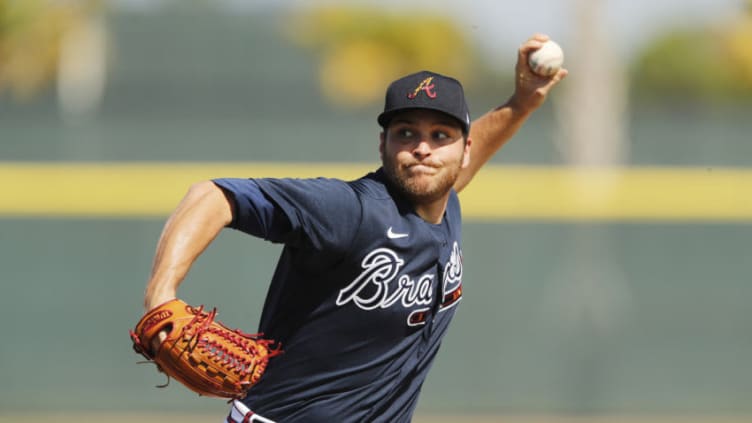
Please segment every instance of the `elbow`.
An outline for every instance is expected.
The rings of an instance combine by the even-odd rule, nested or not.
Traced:
[[[189,188],[186,197],[200,198],[204,198],[213,194],[214,194],[214,191],[221,191],[221,189],[212,182],[207,180],[208,181],[203,181],[192,184]]]
[[[211,181],[203,181],[192,184],[189,188],[184,201],[191,206],[199,207],[204,210],[214,218],[220,220],[224,226],[229,225],[233,219],[234,210],[233,203],[224,190]]]

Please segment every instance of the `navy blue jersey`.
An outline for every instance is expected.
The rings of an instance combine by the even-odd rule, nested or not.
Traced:
[[[261,228],[265,238],[284,245],[263,309],[259,330],[267,337],[281,342],[284,353],[272,359],[261,381],[252,388],[244,401],[254,411],[268,418],[283,422],[410,422],[420,391],[462,294],[461,214],[457,195],[452,189],[442,224],[430,224],[417,215],[410,204],[390,189],[381,169],[358,180],[348,182],[332,179],[226,179],[214,181],[236,199],[236,219],[253,215],[251,199],[260,192],[289,220],[280,228]],[[243,222],[233,222],[235,228],[248,226]]]

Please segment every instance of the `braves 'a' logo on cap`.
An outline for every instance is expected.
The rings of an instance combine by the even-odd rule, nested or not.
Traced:
[[[424,91],[427,96],[432,99],[436,98],[437,94],[434,90],[435,84],[432,83],[433,77],[429,77],[420,82],[420,84],[415,88],[416,89],[407,95],[408,99],[413,99],[417,96],[420,91]]]

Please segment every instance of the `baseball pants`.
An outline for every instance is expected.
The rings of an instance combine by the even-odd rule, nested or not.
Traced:
[[[253,422],[266,423],[275,423],[274,421],[254,413],[242,402],[234,400],[229,414],[224,423],[249,423]]]

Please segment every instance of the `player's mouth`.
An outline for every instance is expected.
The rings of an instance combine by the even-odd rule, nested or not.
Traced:
[[[408,166],[407,169],[410,173],[417,174],[427,174],[432,175],[437,173],[440,167],[429,164],[417,163]]]

